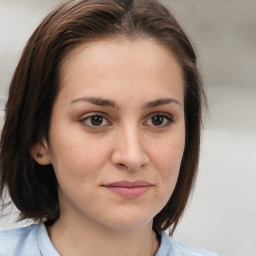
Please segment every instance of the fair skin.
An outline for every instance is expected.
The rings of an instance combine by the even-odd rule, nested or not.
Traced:
[[[152,228],[153,217],[165,206],[173,191],[177,180],[185,142],[184,97],[182,71],[171,51],[153,40],[148,39],[132,40],[116,38],[89,43],[79,46],[65,57],[60,72],[60,90],[53,106],[49,136],[49,143],[43,142],[37,144],[33,150],[43,152],[43,157],[36,160],[41,164],[52,164],[59,184],[60,219],[48,229],[49,236],[59,254],[72,256],[83,255],[97,256],[101,255],[124,256],[155,255],[159,245]]]

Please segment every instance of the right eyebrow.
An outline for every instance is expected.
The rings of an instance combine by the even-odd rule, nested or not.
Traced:
[[[83,101],[89,102],[95,105],[102,106],[110,107],[118,109],[118,107],[116,103],[110,100],[101,98],[99,97],[80,97],[82,98],[78,98],[71,101],[71,104]]]

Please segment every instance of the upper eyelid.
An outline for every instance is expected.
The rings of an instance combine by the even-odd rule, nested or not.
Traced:
[[[110,118],[108,114],[104,112],[98,111],[94,111],[96,112],[92,112],[85,114],[82,115],[81,118],[82,119],[93,116],[97,116],[98,115],[102,116],[107,119],[109,119]],[[169,119],[173,119],[173,115],[169,113],[157,111],[158,112],[155,112],[147,114],[145,118],[149,118],[150,116],[161,115],[166,116],[171,118]]]
[[[87,126],[89,128],[98,129],[108,126],[110,124],[111,126],[112,122],[109,119],[109,118],[105,116],[107,115],[101,112],[93,112],[83,115],[80,119],[79,117],[79,121],[81,124],[88,120],[90,118],[96,116],[101,116],[106,120],[108,124],[106,125],[100,126],[96,126],[84,125]]]
[[[84,114],[80,117],[80,121],[81,120],[95,116],[101,116],[108,120],[109,120],[109,116],[105,113],[104,112],[100,112],[96,111],[97,112],[92,112],[85,114]]]
[[[145,117],[147,118],[159,115],[162,116],[164,116],[170,118],[172,120],[174,120],[174,118],[172,114],[164,112],[154,112],[149,114]]]

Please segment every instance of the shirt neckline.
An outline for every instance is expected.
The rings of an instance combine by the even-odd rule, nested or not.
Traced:
[[[55,256],[60,256],[59,254],[53,245],[49,237],[48,233],[44,224],[42,223],[38,225],[37,234],[37,242],[42,256],[50,256],[48,255]],[[161,240],[159,248],[155,256],[160,256],[169,255],[168,253],[170,250],[170,248],[169,238],[165,232],[160,232]],[[169,243],[169,246],[166,245],[168,245]]]
[[[38,225],[37,236],[37,240],[41,255],[44,256],[50,256],[48,255],[55,256],[60,256],[59,254],[54,247],[48,235],[45,225],[42,223]]]

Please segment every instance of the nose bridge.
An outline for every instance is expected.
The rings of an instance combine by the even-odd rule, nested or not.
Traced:
[[[121,129],[121,139],[122,137],[125,145],[126,145],[126,149],[125,150],[127,154],[127,155],[131,154],[135,154],[137,150],[138,152],[136,153],[139,153],[142,149],[142,141],[141,135],[137,126],[133,124],[128,124]],[[122,143],[121,144],[122,146]]]
[[[131,122],[127,122],[127,123],[119,127],[112,159],[115,165],[121,166],[126,168],[129,170],[136,170],[147,164],[149,160],[144,147],[143,142],[143,137],[140,128],[135,124]]]

